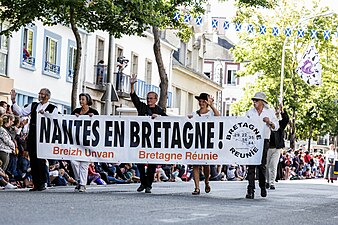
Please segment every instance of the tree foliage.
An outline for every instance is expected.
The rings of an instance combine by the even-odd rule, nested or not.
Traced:
[[[10,34],[15,31],[18,31],[21,27],[38,20],[42,21],[46,25],[53,25],[60,24],[71,27],[76,40],[77,47],[76,64],[75,62],[71,102],[71,108],[74,109],[76,105],[78,82],[78,77],[80,66],[82,46],[78,28],[91,32],[95,30],[101,30],[106,31],[118,38],[125,34],[128,35],[142,35],[143,31],[152,26],[158,36],[154,36],[154,52],[161,80],[160,89],[161,87],[160,105],[165,108],[167,99],[168,79],[163,64],[160,50],[159,37],[159,32],[156,32],[157,29],[176,28],[180,30],[178,34],[183,40],[188,40],[191,34],[191,27],[183,22],[183,17],[176,22],[173,18],[174,11],[181,10],[194,16],[203,12],[203,4],[206,0],[134,0],[130,1],[122,0],[20,0],[0,0],[0,6],[1,10],[0,15],[0,21],[8,21],[10,25],[8,29],[1,32],[1,34]],[[238,0],[245,5],[259,5],[265,7],[269,7],[274,0]]]
[[[337,15],[333,14],[328,17],[315,16],[328,11],[328,8],[320,8],[318,5],[319,1],[310,2],[301,0],[291,4],[291,1],[283,0],[280,5],[273,10],[267,11],[261,11],[245,7],[240,8],[235,20],[252,24],[257,28],[255,34],[246,34],[243,32],[240,37],[241,42],[233,51],[236,61],[244,62],[249,60],[245,69],[238,74],[238,76],[244,76],[256,74],[257,78],[255,83],[246,85],[244,98],[233,106],[233,110],[238,114],[246,110],[250,107],[250,98],[256,91],[264,91],[268,97],[268,101],[272,104],[278,104],[279,91],[281,79],[281,66],[283,44],[286,38],[287,46],[285,52],[284,93],[284,104],[291,117],[290,136],[301,139],[306,138],[311,138],[317,135],[327,133],[337,133],[337,105],[335,101],[338,97],[338,73],[335,63],[338,57],[337,46],[338,43],[332,34],[329,40],[324,40],[323,33],[324,30],[336,30],[338,21]],[[321,58],[322,69],[322,80],[323,82],[321,86],[308,86],[295,72],[300,58],[311,41],[310,32],[306,33],[305,37],[301,38],[297,38],[297,30],[301,28],[309,31],[314,29],[319,31],[317,37],[314,41],[317,49]],[[270,24],[265,35],[260,35],[258,29],[261,24]],[[280,28],[280,33],[277,37],[271,34],[273,25]],[[290,37],[284,36],[284,31],[287,27],[294,28]]]

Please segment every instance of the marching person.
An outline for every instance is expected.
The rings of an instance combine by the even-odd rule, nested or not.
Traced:
[[[330,150],[326,152],[325,162],[326,160],[325,168],[324,179],[327,179],[328,184],[330,181],[332,184],[335,179],[336,181],[338,176],[334,173],[334,171],[335,161],[337,157],[336,154],[335,148],[333,144],[330,144]]]
[[[270,188],[272,190],[276,189],[275,188],[275,183],[277,172],[277,168],[280,156],[282,150],[285,146],[284,137],[284,131],[289,121],[289,117],[287,113],[283,108],[282,103],[276,110],[276,114],[277,118],[280,118],[279,122],[279,129],[276,131],[272,131],[270,137],[269,148],[267,154],[267,167],[266,165],[267,170],[266,177],[267,179],[266,188]]]
[[[248,183],[246,198],[250,199],[254,199],[255,179],[255,171],[257,166],[259,177],[259,186],[261,189],[261,197],[267,197],[266,184],[266,167],[267,153],[269,146],[269,142],[271,131],[277,131],[279,127],[279,124],[275,114],[274,110],[269,107],[267,102],[265,93],[261,92],[257,92],[252,99],[253,103],[253,108],[247,111],[246,116],[251,119],[264,122],[266,126],[263,132],[264,143],[262,155],[261,164],[259,165],[252,165],[248,166],[248,171],[247,175]]]
[[[159,115],[163,116],[167,116],[163,109],[156,104],[158,100],[158,96],[156,92],[152,92],[152,91],[147,93],[147,104],[141,102],[139,98],[135,92],[134,85],[137,81],[137,75],[133,74],[130,79],[131,89],[130,95],[133,103],[137,110],[139,116],[152,116],[150,117],[155,118]],[[154,176],[156,169],[156,165],[154,164],[148,164],[147,169],[146,171],[145,168],[145,164],[137,164],[138,169],[140,173],[140,176],[141,184],[137,190],[139,192],[141,192],[145,190],[145,193],[151,193],[152,185],[152,184],[154,180]]]
[[[190,118],[199,116],[203,117],[214,116],[220,116],[220,114],[214,105],[214,101],[212,97],[209,94],[205,93],[200,93],[200,95],[195,97],[198,101],[199,107],[200,107],[197,111],[192,113],[192,115],[188,116]],[[193,165],[193,175],[195,187],[194,192],[193,190],[192,195],[199,195],[200,193],[200,189],[199,185],[200,179],[200,165]],[[210,166],[208,165],[203,165],[203,171],[205,178],[205,192],[208,193],[212,190],[211,189],[209,182],[210,170]]]
[[[86,191],[86,187],[88,175],[88,172],[89,162],[72,160],[71,163],[73,170],[75,178],[78,182],[78,184],[75,188],[75,191],[81,192],[85,192]],[[99,115],[98,111],[97,110],[90,107],[93,103],[92,99],[90,95],[86,93],[81,93],[79,96],[79,100],[81,107],[74,109],[74,111],[70,114],[77,116],[77,117],[81,115],[87,115],[91,117],[94,115]]]
[[[16,93],[14,89],[11,90],[11,98],[13,105],[13,111],[17,113],[20,116],[26,116],[31,115],[31,117],[27,142],[27,151],[29,152],[30,158],[31,169],[31,173],[33,180],[34,187],[29,191],[42,191],[46,189],[45,185],[47,181],[46,166],[46,160],[37,158],[37,146],[36,137],[37,133],[36,131],[37,117],[38,113],[44,114],[45,113],[49,113],[55,115],[59,114],[57,107],[49,102],[51,95],[50,90],[46,88],[42,88],[38,94],[38,102],[34,102],[23,108],[22,108],[16,104]]]

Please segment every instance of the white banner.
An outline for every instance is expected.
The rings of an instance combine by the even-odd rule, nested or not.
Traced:
[[[242,117],[199,117],[191,119],[184,117],[158,117],[153,120],[149,117],[105,116],[94,116],[52,115],[46,113],[45,115],[39,114],[37,120],[37,153],[39,158],[66,160],[109,162],[147,163],[164,164],[228,164],[235,163],[243,165],[260,165],[264,140],[262,136],[265,123]]]

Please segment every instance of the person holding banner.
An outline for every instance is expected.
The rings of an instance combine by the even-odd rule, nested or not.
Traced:
[[[75,191],[81,192],[85,192],[87,183],[88,173],[89,162],[79,161],[72,160],[71,163],[73,170],[75,178],[78,182],[78,185],[75,187]],[[98,111],[97,110],[90,107],[93,103],[92,99],[90,95],[86,93],[81,93],[79,96],[79,100],[81,107],[79,108],[74,109],[74,111],[70,114],[77,116],[77,117],[81,115],[88,115],[91,117],[94,115],[99,115]]]
[[[143,101],[142,103],[139,98],[135,92],[135,90],[134,86],[137,81],[137,75],[133,74],[130,79],[131,89],[130,96],[132,101],[138,112],[138,116],[150,116],[154,119],[155,118],[159,115],[163,116],[167,116],[163,109],[156,104],[158,100],[158,94],[155,92],[151,91],[147,93],[147,103],[146,105]],[[146,171],[145,166],[145,164],[137,164],[138,169],[140,173],[140,176],[141,184],[137,190],[139,192],[141,192],[145,190],[145,193],[151,193],[152,185],[152,184],[154,180],[154,176],[156,169],[156,165],[154,164],[148,164],[147,169]]]
[[[259,178],[259,186],[261,189],[261,197],[267,197],[266,184],[266,170],[267,154],[269,146],[269,142],[271,131],[277,131],[279,128],[279,124],[277,118],[273,109],[269,108],[268,104],[266,100],[266,95],[262,92],[257,92],[252,99],[253,103],[253,108],[252,108],[246,112],[246,116],[251,119],[264,122],[266,125],[263,132],[264,143],[262,155],[261,164],[259,165],[248,165],[248,171],[247,175],[248,183],[246,198],[250,199],[254,199],[255,179],[255,175],[256,167],[258,168]]]
[[[213,103],[214,101],[212,97],[209,94],[205,93],[200,93],[200,95],[194,97],[198,100],[199,104],[198,102],[200,108],[195,112],[188,116],[190,118],[199,116],[203,117],[216,116],[220,116],[220,114],[216,108]],[[193,190],[192,195],[199,195],[200,193],[200,189],[199,185],[200,179],[200,165],[193,165],[193,175],[195,187],[194,192]],[[212,190],[209,184],[210,169],[210,165],[203,165],[203,170],[205,178],[205,192],[208,193]],[[209,108],[210,105],[211,111]]]
[[[20,116],[26,116],[30,115],[31,117],[29,127],[29,131],[27,141],[27,149],[30,155],[31,173],[33,181],[34,187],[29,191],[42,191],[46,189],[45,185],[47,181],[46,164],[46,160],[37,158],[37,146],[36,137],[37,133],[36,131],[37,117],[38,113],[44,114],[45,113],[50,113],[54,115],[58,114],[57,106],[54,105],[49,102],[51,95],[50,90],[46,88],[42,88],[38,94],[38,102],[34,102],[30,104],[23,108],[22,108],[16,104],[16,93],[14,89],[12,89],[10,94],[13,105],[13,111],[17,113]]]
[[[274,183],[276,178],[277,172],[277,168],[280,156],[282,150],[285,146],[284,137],[284,130],[286,127],[289,121],[289,117],[286,111],[284,110],[282,105],[280,105],[280,107],[276,109],[276,115],[278,118],[281,117],[278,123],[279,123],[279,129],[275,132],[276,131],[271,132],[270,139],[269,148],[267,154],[267,171],[266,175],[267,179],[266,188],[270,188],[272,190],[276,189]]]

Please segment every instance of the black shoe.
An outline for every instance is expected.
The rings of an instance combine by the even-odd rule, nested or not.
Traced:
[[[46,190],[46,187],[44,186],[40,187],[36,190],[38,191],[42,191]]]
[[[145,190],[147,188],[145,186],[141,184],[137,189],[138,192],[141,192]]]
[[[267,193],[266,188],[261,188],[261,197],[267,197]]]
[[[150,187],[146,187],[145,189],[145,193],[151,193],[151,189],[153,188]]]
[[[192,191],[192,195],[200,195],[200,189],[199,188],[195,188],[193,192]]]
[[[271,185],[270,188],[271,190],[275,190],[275,186],[273,185]]]
[[[268,190],[269,187],[269,183],[266,183],[265,186]]]
[[[246,196],[247,199],[254,199],[254,191],[252,190],[248,190]]]

